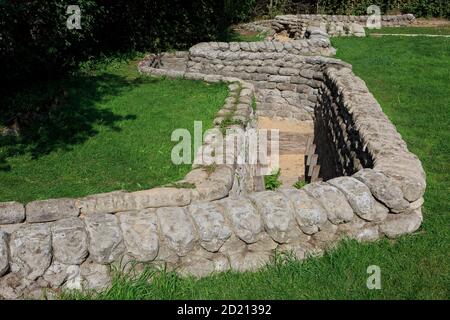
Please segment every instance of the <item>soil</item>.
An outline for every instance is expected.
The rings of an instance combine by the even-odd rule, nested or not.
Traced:
[[[278,33],[274,35],[274,40],[282,42],[290,41],[294,40],[287,35],[289,34],[281,32],[283,33]]]

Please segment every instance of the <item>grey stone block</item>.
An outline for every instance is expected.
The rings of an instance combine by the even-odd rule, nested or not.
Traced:
[[[205,250],[212,252],[218,251],[225,241],[232,235],[232,231],[227,225],[221,211],[214,203],[201,203],[197,204],[193,204],[188,207],[189,212],[196,225],[199,232],[200,244]]]
[[[354,178],[350,177],[339,177],[326,181],[330,184],[337,188],[342,192],[343,192],[353,209],[358,216],[368,221],[381,221],[386,218],[389,210],[385,207],[377,202],[372,195],[369,188],[365,184]]]
[[[173,251],[179,256],[186,256],[194,247],[197,240],[197,235],[192,222],[183,208],[175,207],[167,207],[163,208],[158,208],[156,211],[159,221],[161,230],[162,246],[166,246]]]
[[[18,202],[10,201],[12,202],[0,202],[0,224],[13,224],[22,222],[25,218],[25,210],[24,205]]]
[[[411,233],[415,231],[419,228],[421,224],[423,219],[420,207],[412,213],[406,214],[395,214],[397,215],[390,214],[380,225],[380,231],[384,234],[389,238],[396,238],[403,235]]]
[[[89,236],[89,251],[90,255],[95,262],[101,264],[108,264],[118,260],[123,254],[125,250],[125,246],[123,242],[123,238],[117,217],[110,214],[99,213],[95,214],[91,214],[86,216],[84,220]]]
[[[400,212],[406,210],[410,204],[404,198],[401,189],[396,185],[395,181],[381,173],[371,169],[363,169],[354,174],[353,177],[359,180],[368,186],[372,194],[381,202],[388,206],[392,211],[396,212]]]
[[[8,240],[8,236],[5,232],[1,231],[0,232],[0,277],[1,277],[8,271],[9,267],[9,251]]]
[[[122,231],[127,253],[139,262],[148,262],[153,260],[156,258],[159,248],[158,225],[157,215],[153,209],[143,209],[145,210],[126,212],[122,212],[118,214],[120,225]]]
[[[241,197],[236,199],[228,198],[216,202],[223,208],[225,215],[230,222],[237,237],[247,243],[253,243],[259,240],[261,232],[264,230],[264,226],[261,217],[252,204],[248,199]]]
[[[290,77],[288,76],[270,75],[272,76],[269,76],[269,80],[270,82],[285,83],[289,83],[290,79]]]
[[[127,193],[120,191],[116,191],[112,192],[92,195],[76,200],[76,206],[80,209],[81,213],[89,215],[89,214],[104,213],[116,213],[114,212],[133,210],[135,205],[134,203],[131,203],[127,197]]]
[[[156,188],[129,193],[127,196],[128,201],[135,204],[131,209],[136,209],[153,208],[169,206],[183,206],[188,205],[191,201],[191,194],[189,189],[177,188],[162,187],[160,188]]]
[[[285,243],[296,238],[298,235],[298,230],[294,227],[296,226],[294,218],[294,214],[292,208],[286,198],[280,193],[269,191],[264,191],[250,194],[250,198],[257,208],[264,222],[266,232],[272,237],[272,239],[279,243]]]
[[[26,214],[27,222],[32,223],[53,221],[65,218],[72,217],[77,217],[79,214],[79,210],[76,205],[74,199],[62,198],[60,199],[40,200],[31,202],[26,205]]]
[[[70,265],[75,264],[80,264],[85,260],[88,255],[88,236],[83,222],[79,218],[73,217],[71,218],[61,219],[51,224],[52,238],[52,243],[54,259],[64,264]]]
[[[295,218],[302,231],[307,234],[313,234],[319,231],[321,227],[327,220],[327,213],[323,206],[315,199],[303,190],[291,189],[283,189],[282,192],[285,193],[293,205],[295,212]]]
[[[19,273],[24,277],[30,280],[34,280],[43,275],[45,271],[50,265],[52,258],[52,253],[51,234],[49,226],[46,224],[32,224],[30,225],[26,225],[12,233],[10,241],[10,247],[11,271],[15,273]]]
[[[328,218],[332,223],[337,224],[351,221],[354,217],[353,210],[347,201],[343,193],[336,188],[328,184],[321,182],[317,183],[313,183],[306,185],[303,189],[309,194],[313,197],[320,202],[327,212]]]

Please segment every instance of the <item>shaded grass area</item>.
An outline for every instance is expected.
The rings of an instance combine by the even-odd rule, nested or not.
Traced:
[[[174,165],[171,161],[171,149],[178,142],[171,142],[171,132],[177,128],[186,128],[193,134],[194,120],[203,121],[203,130],[210,128],[215,114],[223,104],[227,94],[227,87],[223,84],[208,84],[196,81],[159,79],[138,75],[136,61],[109,61],[106,65],[87,66],[85,70],[59,83],[57,87],[64,87],[67,97],[42,121],[37,121],[23,132],[20,138],[0,137],[0,157],[2,161],[0,168],[0,201],[16,200],[25,202],[33,200],[60,197],[74,197],[120,189],[132,191],[163,185],[181,179],[190,169],[190,165]]]
[[[370,29],[366,28],[366,33],[369,34],[375,33],[386,34],[420,34],[443,35],[450,35],[450,24],[449,26],[433,27],[384,27],[380,29]]]
[[[230,28],[227,35],[226,40],[228,42],[251,42],[264,41],[267,35],[265,32],[256,32],[244,31],[236,30],[232,28]]]
[[[117,275],[110,290],[96,294],[65,294],[62,298],[89,299],[450,299],[449,214],[450,201],[449,197],[450,133],[449,121],[450,117],[450,74],[448,64],[450,60],[450,40],[427,38],[390,38],[334,38],[333,42],[338,49],[338,57],[353,64],[355,73],[363,78],[408,144],[409,149],[420,157],[427,173],[427,190],[425,195],[424,220],[422,227],[414,234],[403,237],[394,241],[385,239],[370,244],[360,244],[353,241],[344,241],[334,250],[327,253],[322,258],[313,258],[303,262],[281,259],[276,259],[272,264],[258,272],[235,273],[229,272],[196,280],[191,278],[183,279],[172,273],[162,272],[154,273],[149,269],[138,278]],[[381,290],[368,290],[366,284],[368,276],[367,267],[377,265],[381,270]]]

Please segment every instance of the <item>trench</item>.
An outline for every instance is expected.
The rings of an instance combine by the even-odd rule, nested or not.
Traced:
[[[180,72],[192,72],[241,78],[255,85],[255,98],[256,104],[255,117],[258,129],[278,130],[278,157],[274,157],[268,149],[268,157],[276,160],[260,166],[257,175],[268,175],[280,170],[281,187],[290,188],[299,181],[309,182],[324,181],[340,176],[349,176],[361,169],[373,167],[373,160],[366,147],[341,96],[336,83],[330,80],[326,75],[328,67],[335,68],[348,67],[330,58],[319,56],[302,56],[289,52],[282,54],[276,53],[268,54],[264,52],[250,52],[249,57],[256,56],[256,63],[251,59],[241,59],[228,61],[229,55],[219,49],[203,48],[207,53],[197,56],[195,51],[185,52],[166,53],[154,60],[153,65],[158,68]],[[207,56],[213,51],[214,59]],[[269,143],[273,140],[269,134]]]

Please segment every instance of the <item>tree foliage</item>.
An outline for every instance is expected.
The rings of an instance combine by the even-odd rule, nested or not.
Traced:
[[[46,0],[2,0],[0,6],[0,73],[5,84],[15,85],[19,82],[50,78],[66,72],[79,62],[102,54],[140,50],[155,51],[186,48],[198,42],[218,39],[225,31],[230,21],[236,19],[228,15],[232,14],[241,19],[240,12],[241,6],[233,6],[235,11],[229,12],[224,11],[224,1],[208,0],[198,0],[190,3],[182,0],[118,0],[114,1],[102,0]],[[67,6],[77,4],[81,10],[81,29],[67,29],[66,22],[69,16],[66,12]],[[232,0],[233,4],[238,0]]]

